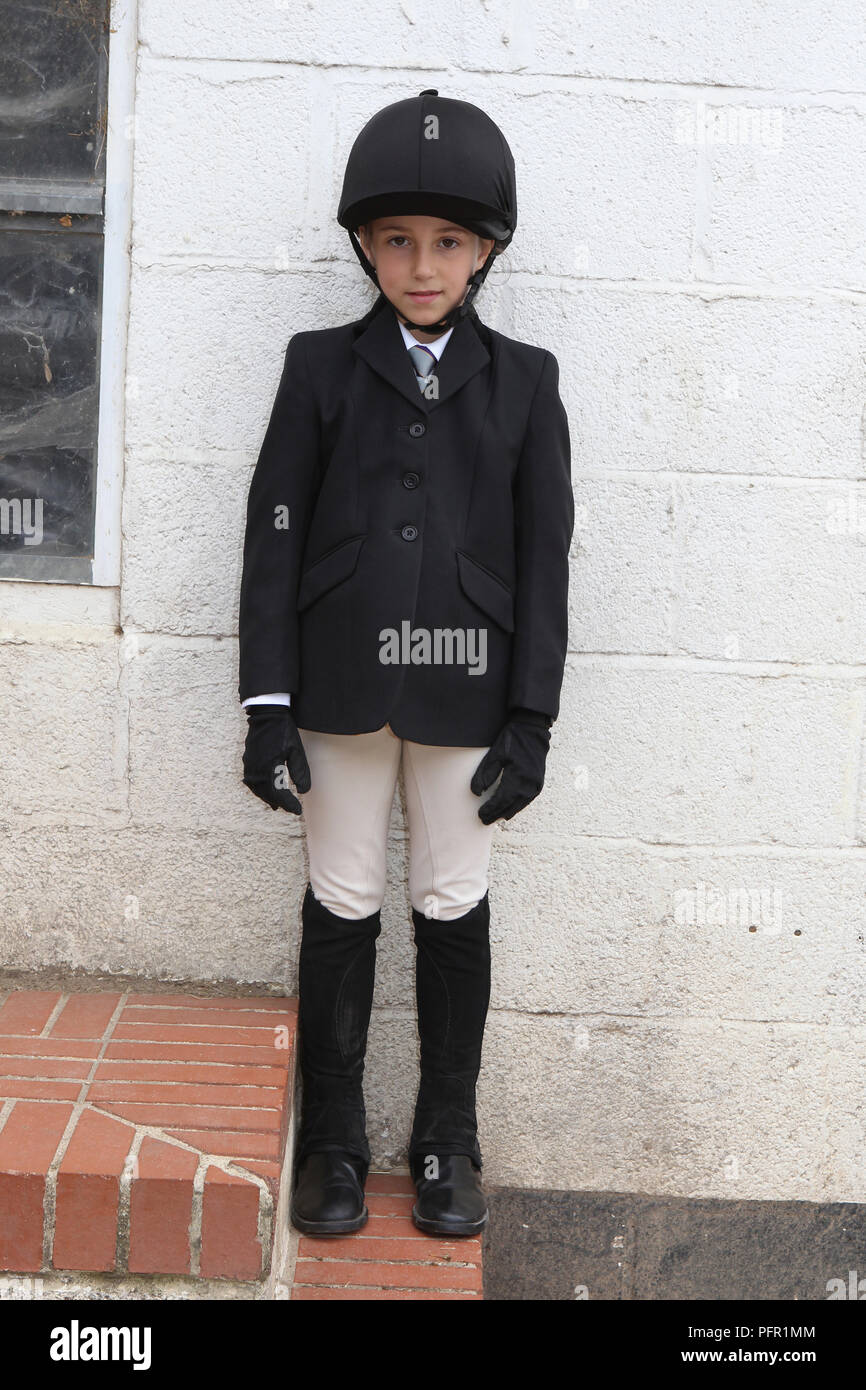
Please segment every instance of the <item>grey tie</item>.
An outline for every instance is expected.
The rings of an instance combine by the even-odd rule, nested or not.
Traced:
[[[419,388],[423,393],[437,360],[436,355],[427,347],[419,345],[408,348],[408,352],[414,366]]]

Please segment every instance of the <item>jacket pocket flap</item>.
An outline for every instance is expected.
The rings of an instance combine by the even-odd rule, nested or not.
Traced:
[[[514,631],[514,602],[511,590],[488,570],[465,552],[456,550],[460,583],[468,598],[490,616],[507,632]]]
[[[334,548],[304,571],[299,582],[296,606],[298,612],[303,611],[332,588],[350,576],[356,568],[360,551],[366,539],[366,534],[348,539]]]

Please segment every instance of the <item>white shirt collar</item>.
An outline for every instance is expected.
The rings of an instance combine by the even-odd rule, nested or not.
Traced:
[[[453,328],[446,331],[438,338],[431,342],[422,344],[411,333],[399,319],[397,321],[407,348],[415,346],[423,346],[428,348],[438,360],[451,335]]]

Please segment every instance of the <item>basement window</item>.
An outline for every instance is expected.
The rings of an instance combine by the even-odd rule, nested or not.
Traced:
[[[4,0],[0,9],[0,322],[0,579],[82,583],[116,582],[117,554],[98,554],[98,477],[100,470],[100,399],[104,356],[103,311],[106,252],[105,204],[108,132],[110,0],[45,0],[40,4]],[[117,472],[120,452],[109,432],[106,470]],[[105,502],[118,494],[117,477],[106,479]],[[119,524],[107,524],[105,539],[116,539]]]

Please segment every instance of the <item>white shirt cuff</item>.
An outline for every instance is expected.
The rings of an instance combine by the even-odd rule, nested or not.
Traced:
[[[283,692],[279,692],[270,694],[247,698],[242,703],[242,708],[255,704],[280,704],[288,706],[291,704],[291,697],[289,693]]]

